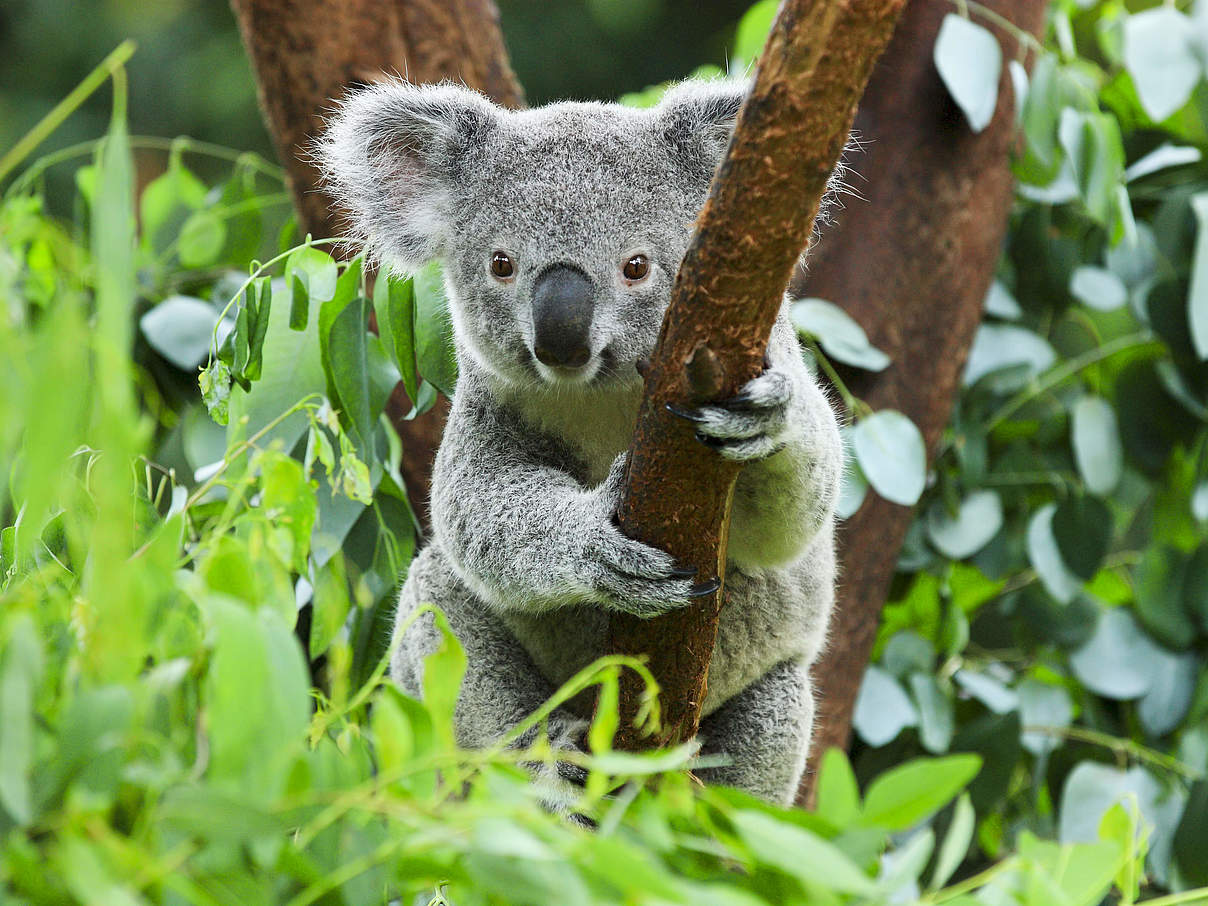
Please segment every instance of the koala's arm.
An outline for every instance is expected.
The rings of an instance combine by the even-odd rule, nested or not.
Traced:
[[[787,379],[790,387],[783,428],[778,438],[785,446],[767,458],[749,462],[740,474],[735,490],[727,558],[740,567],[761,567],[780,566],[796,560],[819,531],[833,520],[843,466],[843,450],[835,413],[822,388],[803,361],[800,345],[786,312],[782,311],[774,327],[768,351],[771,372],[779,372]]]
[[[556,463],[565,462],[567,453],[520,421],[513,411],[499,406],[473,373],[463,373],[435,466],[433,481],[432,517],[437,539],[462,579],[492,607],[536,612],[570,604],[591,603],[646,618],[687,603],[694,594],[704,593],[689,581],[692,571],[680,569],[668,554],[623,536],[613,518],[623,479],[623,460],[618,458],[606,482],[595,488],[586,488]]]

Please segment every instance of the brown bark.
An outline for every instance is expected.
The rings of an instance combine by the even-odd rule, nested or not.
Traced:
[[[800,292],[840,303],[867,331],[871,340],[892,357],[893,365],[881,373],[852,373],[849,388],[875,409],[896,408],[910,417],[921,429],[929,450],[934,451],[951,414],[965,362],[1000,251],[1013,195],[1008,153],[1015,133],[1013,92],[1004,70],[995,119],[981,134],[973,134],[937,76],[931,53],[942,18],[952,9],[946,0],[912,0],[869,85],[854,125],[865,146],[851,163],[868,181],[856,184],[868,201],[853,200],[818,245]],[[901,543],[912,519],[912,509],[890,503],[871,492],[861,509],[840,527],[841,581],[828,649],[815,671],[819,709],[811,759],[815,764],[828,747],[847,747],[856,697],[871,651]],[[1044,23],[1045,0],[989,0],[989,7],[1034,34]],[[998,30],[1006,60],[1015,55],[1015,39]],[[812,794],[813,770],[803,783],[803,799]]]
[[[524,95],[510,68],[494,0],[230,0],[256,76],[260,103],[280,160],[286,170],[302,232],[321,238],[340,235],[341,225],[336,208],[319,187],[319,172],[306,149],[323,126],[323,116],[351,85],[381,79],[385,73],[403,76],[414,82],[461,81],[506,106],[522,106]],[[401,419],[412,407],[400,389],[393,394],[388,410],[406,449],[402,470],[411,499],[419,511],[425,512],[431,464],[448,408],[444,401],[424,416],[411,421]]]
[[[726,155],[718,171],[681,267],[646,379],[646,389],[630,451],[627,484],[619,514],[622,530],[696,568],[698,581],[723,576],[731,496],[738,469],[695,441],[691,428],[664,411],[665,403],[690,403],[732,395],[758,373],[785,286],[808,239],[829,176],[847,140],[855,110],[874,63],[888,41],[905,0],[785,0],[780,9]],[[722,588],[701,603],[650,621],[619,617],[612,622],[612,650],[646,656],[660,687],[663,722],[659,733],[642,739],[632,722],[640,708],[643,683],[632,671],[624,673],[621,690],[621,729],[617,744],[629,748],[661,745],[687,738],[696,732],[723,593]]]

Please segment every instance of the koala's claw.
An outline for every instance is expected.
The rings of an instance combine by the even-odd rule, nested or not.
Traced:
[[[697,441],[717,451],[725,458],[742,462],[768,458],[783,449],[788,443],[789,413],[794,391],[792,379],[787,373],[770,367],[752,380],[736,395],[728,399],[694,408],[672,403],[664,404],[667,412],[693,425]]]
[[[689,598],[697,598],[706,597],[713,594],[721,587],[721,579],[716,577],[704,582],[693,585],[689,593]]]
[[[683,579],[692,578],[696,575],[697,571],[696,567],[676,567],[670,571],[670,577],[678,579]]]

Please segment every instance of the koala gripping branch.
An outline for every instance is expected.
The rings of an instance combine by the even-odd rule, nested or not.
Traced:
[[[613,651],[645,656],[660,686],[662,724],[658,733],[642,736],[633,726],[642,704],[643,682],[634,672],[624,674],[620,692],[621,726],[616,745],[629,749],[656,747],[690,739],[698,728],[709,666],[724,595],[725,555],[732,494],[739,467],[694,440],[692,428],[665,411],[665,404],[691,405],[732,395],[760,372],[770,333],[794,266],[807,243],[830,175],[847,142],[855,112],[875,62],[888,43],[906,0],[784,0],[758,64],[755,79],[677,275],[672,297],[646,377],[645,392],[629,454],[629,475],[618,515],[622,529],[631,537],[661,548],[697,570],[698,582],[719,576],[724,584],[714,595],[680,611],[648,621],[617,615],[610,626]]]

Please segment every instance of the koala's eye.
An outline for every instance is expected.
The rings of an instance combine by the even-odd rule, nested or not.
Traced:
[[[514,264],[510,256],[501,251],[496,251],[491,258],[490,267],[491,273],[497,278],[503,280],[511,278],[515,271]]]
[[[638,254],[629,258],[624,265],[622,271],[626,280],[631,281],[639,281],[645,278],[649,272],[649,259],[644,255]]]

